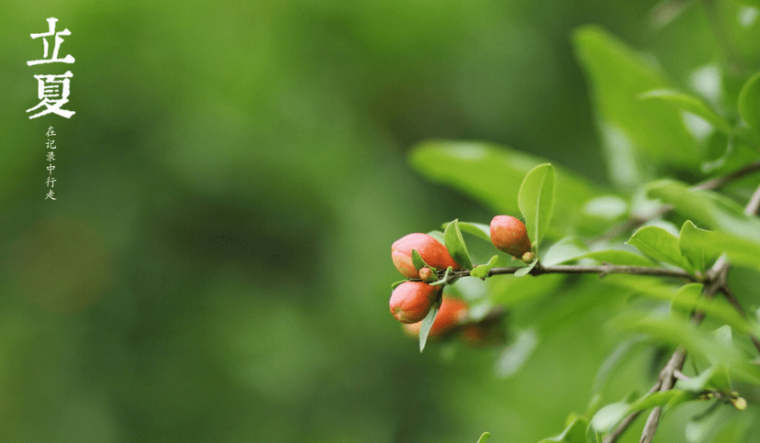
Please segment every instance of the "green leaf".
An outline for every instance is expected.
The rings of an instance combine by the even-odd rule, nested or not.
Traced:
[[[618,402],[607,405],[601,408],[592,418],[590,424],[592,428],[598,432],[609,432],[627,415],[630,407],[626,402]]]
[[[471,234],[490,243],[491,242],[490,235],[490,226],[485,224],[470,222],[463,222],[459,221],[459,227],[461,231]]]
[[[553,244],[546,252],[542,254],[542,263],[547,266],[551,266],[579,258],[581,256],[588,253],[588,248],[585,244],[574,237],[566,237]]]
[[[640,99],[651,99],[660,100],[682,110],[698,116],[705,120],[718,130],[726,134],[732,134],[732,129],[728,122],[711,109],[699,98],[672,90],[668,89],[656,89],[644,93],[639,96]]]
[[[630,310],[614,318],[614,323],[617,327],[632,331],[645,333],[662,341],[676,345],[681,344],[687,349],[689,353],[699,358],[709,360],[714,364],[723,363],[730,369],[732,378],[756,385],[760,385],[760,369],[748,361],[742,351],[735,347],[727,347],[718,341],[714,335],[698,329],[688,321],[672,317],[654,317],[648,312],[635,312]]]
[[[760,72],[753,75],[744,85],[739,95],[738,104],[738,110],[741,117],[749,127],[756,131],[760,130]]]
[[[743,209],[734,202],[713,192],[692,190],[685,184],[670,180],[663,180],[650,184],[649,195],[666,203],[674,205],[675,209],[684,216],[701,224],[717,230],[713,232],[701,232],[705,239],[703,245],[708,256],[717,256],[726,251],[732,263],[752,267],[760,271],[760,221],[755,217],[750,217],[743,213]]]
[[[440,297],[433,305],[430,310],[428,314],[422,322],[419,334],[419,338],[420,352],[422,353],[424,349],[428,336],[436,317],[440,309],[441,303]]]
[[[760,220],[750,217],[743,213],[743,208],[733,201],[714,192],[690,189],[686,184],[671,180],[660,180],[650,184],[648,194],[652,198],[659,198],[662,202],[674,205],[676,210],[687,218],[713,228],[742,237],[760,242]]]
[[[701,305],[701,294],[703,289],[703,285],[699,283],[692,283],[684,285],[677,290],[670,304],[670,311],[672,316],[685,322],[689,320],[691,316],[691,312]]]
[[[428,141],[415,146],[409,156],[410,165],[428,179],[454,188],[491,208],[496,214],[517,214],[519,209],[517,192],[526,174],[536,166],[546,162],[546,160],[504,147],[478,142]],[[575,222],[582,216],[577,209],[586,201],[597,195],[599,191],[586,180],[568,170],[557,168],[557,212],[565,215],[562,220],[558,220],[552,226],[552,233],[560,232],[559,236],[573,227]]]
[[[609,432],[624,418],[633,413],[655,407],[668,405],[669,408],[675,406],[680,403],[696,398],[695,394],[680,390],[673,389],[667,391],[650,393],[630,404],[624,402],[612,403],[602,408],[595,414],[590,423],[592,428],[599,432]]]
[[[518,197],[519,208],[525,220],[528,235],[534,245],[536,250],[548,227],[553,214],[555,193],[555,170],[551,164],[544,164],[536,167],[527,174],[520,187]]]
[[[422,267],[428,267],[432,269],[435,269],[431,267],[422,259],[422,258],[420,254],[418,253],[416,249],[412,249],[412,261],[415,268],[418,272]]]
[[[427,234],[431,236],[441,243],[441,244],[445,244],[444,236],[443,232],[436,230],[434,230],[427,233]],[[445,223],[444,226],[445,228]]]
[[[538,443],[586,443],[586,429],[588,426],[588,420],[583,417],[577,417],[570,423],[560,435],[554,437],[543,439]]]
[[[698,377],[693,377],[688,380],[680,380],[677,385],[683,389],[691,391],[696,393],[704,391],[706,389],[714,389],[723,392],[731,392],[731,385],[729,371],[725,364],[717,364],[701,372]]]
[[[679,239],[664,229],[654,226],[647,226],[636,231],[627,243],[635,247],[645,254],[660,262],[672,264],[681,267],[684,263],[679,245]]]
[[[449,277],[450,273],[453,272],[453,269],[450,265],[446,270],[443,277],[440,279],[434,282],[429,284],[431,286],[445,286]]]
[[[505,349],[499,357],[497,361],[496,374],[501,378],[508,378],[518,373],[535,349],[538,343],[538,336],[534,330],[527,330],[522,332],[517,336],[516,340]]]
[[[536,258],[527,266],[521,268],[517,270],[514,274],[515,277],[521,277],[526,275],[530,273],[531,270],[535,267],[538,262],[538,258]]]
[[[498,259],[498,255],[493,255],[487,264],[483,265],[476,266],[470,273],[471,276],[479,278],[485,278],[490,270],[497,264]]]
[[[708,245],[714,239],[710,235],[709,231],[697,228],[691,221],[687,220],[682,227],[679,236],[679,246],[683,255],[691,265],[692,269],[702,272],[707,268],[709,260],[717,258],[711,252],[712,246]]]
[[[455,220],[449,223],[445,229],[444,234],[445,244],[452,258],[461,266],[465,269],[471,269],[473,266],[465,243],[458,225],[458,220]]]
[[[696,167],[698,159],[693,136],[687,130],[679,111],[661,100],[639,100],[639,95],[647,91],[670,87],[666,77],[654,66],[621,41],[597,26],[584,26],[574,32],[574,43],[577,57],[586,74],[592,90],[592,97],[596,115],[604,140],[605,156],[609,162],[609,175],[621,185],[634,186],[646,178],[642,176],[651,162]]]
[[[490,439],[491,435],[489,432],[484,432],[480,437],[477,443],[485,443]]]

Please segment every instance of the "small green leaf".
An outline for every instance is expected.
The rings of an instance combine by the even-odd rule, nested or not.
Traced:
[[[543,164],[534,168],[527,174],[520,187],[518,198],[519,208],[524,218],[529,237],[535,246],[535,250],[538,250],[538,246],[549,225],[553,214],[555,191],[555,170],[551,164]]]
[[[458,224],[461,231],[473,235],[490,243],[491,242],[490,235],[490,226],[484,224],[472,222],[461,222],[461,220]]]
[[[493,255],[487,264],[483,265],[476,266],[470,273],[471,276],[479,278],[485,278],[490,270],[497,264],[498,259],[498,255]]]
[[[423,319],[419,334],[419,338],[420,352],[423,352],[428,336],[437,315],[439,311],[441,304],[440,298],[434,304],[431,308],[427,316]]]
[[[440,279],[434,282],[429,284],[431,286],[443,286],[447,284],[447,281],[451,272],[453,272],[453,269],[450,265],[446,270],[444,276]]]
[[[391,285],[391,289],[393,290],[397,287],[403,283],[409,281],[407,280],[401,280],[396,282]]]
[[[748,126],[756,131],[760,130],[760,72],[753,75],[744,85],[739,95],[738,102],[738,110],[741,117],[746,122]]]
[[[682,380],[678,382],[680,388],[698,393],[707,389],[715,389],[722,392],[731,392],[731,385],[729,371],[725,364],[717,364],[706,369],[697,376],[687,380]]]
[[[543,439],[538,443],[586,443],[586,430],[588,426],[588,420],[583,417],[577,417],[570,423],[560,435],[554,437]]]
[[[515,277],[521,277],[526,275],[530,273],[533,268],[535,267],[538,262],[538,258],[536,258],[527,266],[521,268],[517,270],[514,274]]]
[[[607,405],[600,409],[592,418],[590,424],[592,428],[598,432],[607,432],[613,429],[617,423],[621,421],[627,414],[630,406],[624,402],[619,402]]]
[[[668,232],[664,229],[654,226],[648,226],[637,230],[627,243],[634,246],[645,254],[660,262],[672,264],[679,267],[683,266],[683,261],[678,238]]]
[[[692,222],[687,220],[682,226],[679,237],[679,244],[683,257],[685,257],[691,265],[692,269],[702,272],[707,268],[708,260],[715,257],[708,257],[709,252],[708,243],[712,241],[709,231],[697,228]]]
[[[435,269],[431,267],[422,259],[422,258],[415,248],[412,251],[412,261],[415,268],[418,272],[422,267],[428,267],[432,269]]]
[[[480,437],[477,443],[485,443],[490,439],[491,435],[489,432],[484,432]]]
[[[644,93],[639,96],[640,99],[653,99],[660,100],[682,110],[696,115],[707,121],[718,130],[726,134],[731,134],[732,130],[728,122],[712,110],[699,98],[672,90],[668,89],[656,89]]]
[[[436,230],[434,230],[427,233],[427,234],[431,236],[441,243],[441,244],[445,244],[444,236],[443,232]],[[444,226],[445,228],[445,223]]]
[[[465,243],[458,225],[458,220],[455,220],[449,223],[444,232],[445,245],[453,259],[461,266],[465,269],[471,269],[473,265],[471,260]]]

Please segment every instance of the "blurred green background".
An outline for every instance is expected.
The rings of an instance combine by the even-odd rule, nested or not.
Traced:
[[[494,213],[462,195],[427,181],[409,167],[405,158],[414,144],[429,139],[486,140],[545,157],[605,187],[610,181],[594,122],[588,86],[572,49],[572,29],[595,23],[659,60],[675,84],[686,86],[694,70],[724,58],[701,4],[691,5],[664,27],[667,14],[652,1],[514,1],[452,0],[185,2],[1,1],[0,6],[0,76],[3,92],[0,123],[0,442],[31,442],[475,442],[482,431],[491,431],[495,442],[532,442],[561,431],[568,412],[586,410],[594,372],[612,347],[600,329],[604,316],[590,307],[580,318],[551,327],[521,373],[503,380],[493,373],[498,350],[432,345],[423,355],[388,313],[389,284],[400,279],[390,260],[390,243],[408,233],[429,231],[454,218],[487,223]],[[51,115],[30,121],[25,110],[37,104],[35,73],[60,73],[72,70],[70,120]],[[42,44],[28,35],[46,31],[48,16],[71,31],[60,50],[77,58],[75,64],[28,67],[26,61],[41,58]],[[57,133],[55,203],[45,199],[45,130],[52,125]],[[728,23],[737,23],[743,13],[737,5],[720,3]],[[647,374],[633,366],[618,384],[639,383]]]

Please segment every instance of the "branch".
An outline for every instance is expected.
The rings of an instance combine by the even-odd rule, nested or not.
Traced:
[[[544,274],[597,274],[601,276],[608,274],[627,274],[664,277],[683,278],[692,281],[696,281],[695,277],[687,272],[679,269],[637,266],[609,265],[610,264],[588,266],[584,265],[566,265],[544,266],[539,263],[528,273],[531,275],[536,276]],[[525,267],[503,267],[501,268],[492,268],[486,276],[490,277],[495,275],[512,274]],[[465,277],[470,275],[470,269],[450,272],[447,284],[461,277]],[[439,277],[443,277],[445,272],[439,270]]]
[[[726,284],[727,275],[730,265],[725,256],[720,257],[707,273],[707,285],[702,294],[709,299],[719,291],[725,294],[728,299],[740,313],[746,316]],[[658,380],[649,392],[666,391],[672,388],[675,383],[675,379],[682,369],[686,356],[686,349],[679,345],[659,375]],[[656,407],[650,414],[641,436],[640,443],[651,443],[656,432],[661,414],[661,407]],[[628,416],[604,439],[603,443],[614,443],[622,435],[638,416],[641,412],[637,412]],[[758,187],[745,207],[744,214],[749,215],[756,215],[760,209],[760,187]],[[697,311],[692,315],[691,322],[696,325],[703,320],[705,315],[703,311]],[[756,337],[751,336],[754,345],[760,352],[760,343]],[[750,170],[748,166],[734,173],[734,179],[739,172],[746,172]],[[718,186],[724,183],[718,183],[714,180],[709,186]],[[753,166],[752,171],[758,168]],[[706,186],[699,189],[708,189]]]
[[[730,290],[726,286],[727,275],[730,265],[724,254],[716,262],[707,274],[708,283],[702,294],[707,298],[712,298],[719,291],[730,294]],[[675,372],[682,370],[686,355],[686,351],[683,346],[679,346],[672,356],[670,360],[663,371],[664,375],[660,389],[661,392],[671,389],[675,383]],[[650,415],[645,426],[639,443],[651,443],[657,430],[661,413],[661,407],[656,407]],[[755,191],[745,207],[744,213],[747,215],[755,215],[760,209],[760,186]],[[703,320],[705,315],[703,311],[696,311],[692,316],[691,320],[693,324],[697,325]],[[754,344],[756,339],[752,339]]]

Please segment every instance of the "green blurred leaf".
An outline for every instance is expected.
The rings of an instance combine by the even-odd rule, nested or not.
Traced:
[[[701,294],[704,286],[698,282],[684,285],[677,290],[670,303],[670,311],[671,315],[683,321],[687,321],[691,318],[691,313],[696,307],[700,305]]]
[[[491,435],[489,432],[484,432],[480,437],[477,443],[485,443],[490,439]]]
[[[731,392],[731,385],[729,371],[725,364],[717,364],[702,371],[699,375],[688,380],[679,380],[678,385],[680,388],[691,391],[696,393],[704,391],[706,389],[714,389],[723,392]]]
[[[470,273],[471,276],[479,278],[483,278],[487,276],[489,271],[497,264],[498,259],[498,255],[493,255],[487,264],[483,265],[479,265],[474,268]]]
[[[518,197],[519,208],[525,220],[528,235],[537,250],[540,242],[547,230],[554,211],[555,185],[555,170],[551,164],[544,164],[536,167],[527,174],[520,187]]]
[[[660,262],[672,264],[681,268],[684,263],[679,245],[679,239],[665,230],[655,226],[647,226],[636,231],[627,243],[635,247],[645,254]]]
[[[490,226],[484,224],[472,222],[463,222],[459,221],[459,227],[461,231],[471,234],[490,243],[491,242],[490,235]]]
[[[612,430],[618,422],[620,422],[628,413],[630,405],[624,402],[619,402],[607,405],[601,408],[592,418],[590,422],[591,427],[598,432],[608,432]]]
[[[418,253],[416,249],[412,249],[412,261],[415,268],[418,272],[422,267],[428,267],[432,269],[435,269],[431,267],[422,259],[422,258],[420,254]]]
[[[497,361],[496,374],[501,378],[507,378],[517,374],[532,354],[538,343],[538,336],[534,330],[527,330],[518,334],[517,338],[502,352]]]
[[[682,110],[696,115],[707,121],[718,130],[726,134],[732,134],[732,129],[728,122],[711,109],[699,98],[672,90],[668,89],[656,89],[644,93],[639,96],[640,99],[649,99],[660,100]]]
[[[449,223],[445,229],[444,232],[445,245],[453,259],[461,266],[465,269],[471,269],[473,266],[470,256],[458,225],[458,220],[455,220]]]
[[[479,142],[461,142],[431,141],[416,145],[408,157],[412,167],[430,180],[448,185],[487,205],[499,214],[515,214],[519,211],[518,198],[518,191],[525,176],[529,171],[546,160],[503,147]],[[561,221],[557,220],[552,228],[565,233],[579,216],[577,208],[598,193],[586,180],[567,170],[558,168],[557,181],[556,211],[565,215]]]
[[[638,346],[642,344],[643,340],[639,338],[624,341],[616,346],[612,353],[607,357],[600,367],[595,377],[592,392],[599,393],[603,390],[610,378],[622,364],[626,362],[632,357],[633,351]]]
[[[574,237],[570,236],[562,239],[553,244],[542,256],[541,260],[544,265],[551,266],[576,259],[585,254],[588,253],[588,247],[581,241]]]
[[[703,243],[707,256],[718,256],[725,251],[733,263],[751,267],[760,270],[760,221],[755,217],[750,217],[743,213],[743,209],[734,202],[713,192],[691,190],[685,184],[670,180],[663,180],[650,184],[649,196],[660,199],[665,203],[674,205],[676,210],[688,218],[717,230],[699,233],[706,239]]]
[[[744,85],[739,95],[738,104],[738,110],[741,117],[749,127],[756,131],[760,130],[760,72],[753,75]]]
[[[709,252],[715,250],[720,245],[714,245],[708,246],[708,243],[714,242],[714,236],[710,236],[709,231],[697,228],[691,221],[687,220],[682,226],[679,237],[679,245],[683,256],[688,260],[691,265],[692,269],[702,272],[704,272],[710,259],[717,258]]]
[[[539,443],[556,443],[560,442],[565,443],[586,443],[586,429],[588,426],[588,420],[583,417],[577,417],[568,425],[562,433],[557,436],[541,440]]]
[[[433,305],[430,310],[428,314],[422,322],[419,334],[419,338],[420,352],[423,352],[430,331],[437,315],[440,309],[441,303],[440,297]]]
[[[597,118],[604,137],[611,177],[624,185],[632,186],[641,181],[641,176],[645,159],[659,163],[687,166],[696,166],[697,162],[694,139],[686,128],[678,110],[660,100],[639,100],[639,95],[647,91],[669,87],[669,83],[661,72],[622,42],[597,26],[585,26],[576,30],[574,36],[576,55],[585,71],[592,89]]]
[[[681,344],[687,349],[689,353],[717,364],[722,363],[730,369],[732,378],[756,385],[760,385],[760,368],[750,363],[739,349],[735,347],[726,347],[712,335],[697,328],[688,321],[673,317],[657,317],[643,313],[627,312],[616,317],[613,324],[623,329],[645,333],[662,341],[676,345]]]
[[[695,399],[696,395],[692,393],[676,389],[666,391],[649,393],[636,401],[630,404],[624,402],[612,403],[600,409],[593,417],[590,424],[597,432],[609,432],[624,418],[633,413],[655,407],[668,405],[669,409],[685,401]]]
[[[515,277],[521,277],[526,275],[530,273],[531,270],[535,267],[538,262],[538,258],[536,258],[527,266],[521,268],[517,270],[514,274]]]

